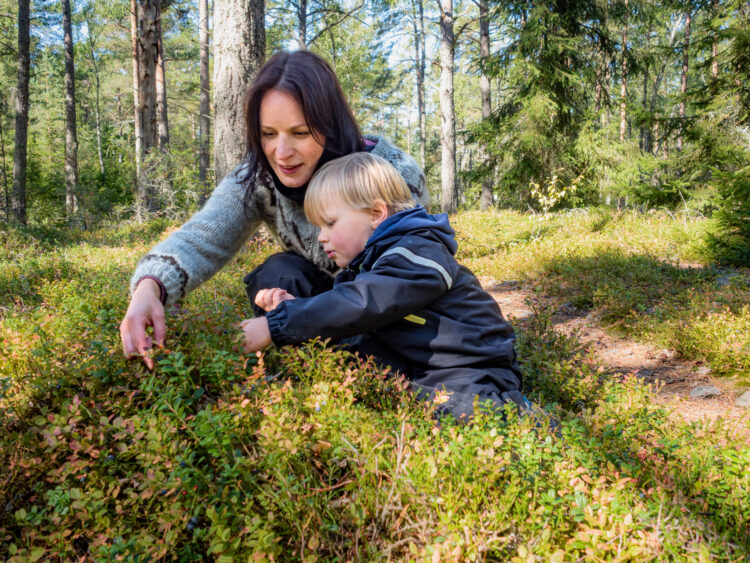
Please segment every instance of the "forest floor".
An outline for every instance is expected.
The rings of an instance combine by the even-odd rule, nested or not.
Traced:
[[[575,334],[606,372],[615,375],[635,374],[657,387],[656,397],[659,404],[667,408],[673,417],[679,417],[688,422],[716,423],[720,418],[739,435],[750,436],[750,427],[744,423],[750,416],[750,409],[737,406],[734,401],[747,389],[735,385],[726,378],[713,377],[709,368],[699,363],[681,358],[674,351],[618,335],[604,326],[596,312],[577,308],[572,303],[549,297],[541,297],[544,306],[552,306],[554,311],[551,319],[556,330],[568,335]],[[480,282],[499,304],[504,316],[514,324],[523,325],[534,314],[528,301],[538,298],[530,285],[517,281],[502,282],[485,276]],[[719,389],[721,394],[707,397],[691,397],[690,392],[700,386],[710,386]]]

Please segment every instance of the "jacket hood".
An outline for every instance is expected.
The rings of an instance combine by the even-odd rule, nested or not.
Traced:
[[[418,231],[429,231],[431,235],[442,242],[449,250],[454,255],[458,247],[455,238],[455,232],[449,223],[447,214],[443,213],[431,216],[421,205],[407,210],[399,212],[389,217],[378,226],[368,240],[365,249],[384,239]]]

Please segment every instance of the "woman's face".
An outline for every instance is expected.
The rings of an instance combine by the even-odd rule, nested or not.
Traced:
[[[287,187],[294,188],[305,186],[315,171],[324,149],[306,123],[302,109],[292,96],[279,90],[269,90],[260,101],[260,128],[262,149],[271,167],[281,182]],[[322,143],[326,141],[318,136]]]

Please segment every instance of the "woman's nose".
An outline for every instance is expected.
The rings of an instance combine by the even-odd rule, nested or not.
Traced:
[[[284,135],[280,135],[278,141],[275,152],[277,159],[284,159],[290,157],[293,153],[293,149],[291,144],[288,139]]]

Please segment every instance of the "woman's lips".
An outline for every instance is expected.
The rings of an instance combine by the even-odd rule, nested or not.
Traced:
[[[292,174],[298,170],[300,168],[301,164],[300,164],[288,167],[287,166],[279,165],[279,166],[281,170],[284,174]]]

